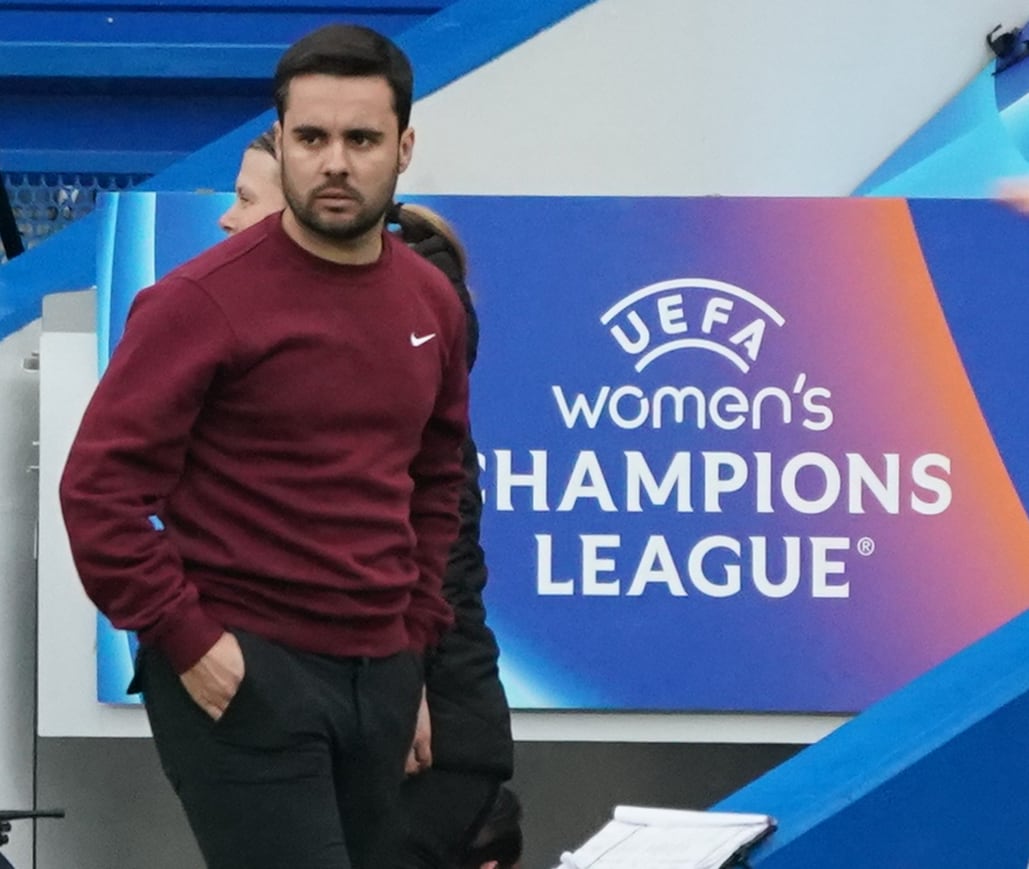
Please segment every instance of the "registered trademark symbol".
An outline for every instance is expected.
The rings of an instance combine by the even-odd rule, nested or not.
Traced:
[[[857,543],[857,550],[859,554],[866,557],[872,555],[875,550],[875,541],[869,537],[862,537]]]

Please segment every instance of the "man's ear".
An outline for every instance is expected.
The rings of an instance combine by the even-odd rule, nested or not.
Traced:
[[[409,166],[413,155],[413,151],[415,140],[415,132],[413,128],[409,127],[401,133],[400,137],[398,153],[398,173],[403,173]]]
[[[492,860],[486,862],[481,865],[480,869],[498,869],[499,865],[499,861]]]
[[[276,120],[273,125],[273,133],[275,150],[277,158],[281,159],[282,149],[282,127],[280,121]]]

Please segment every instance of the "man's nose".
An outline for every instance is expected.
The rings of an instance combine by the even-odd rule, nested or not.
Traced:
[[[332,175],[349,174],[349,156],[348,151],[344,142],[340,140],[331,142],[326,146],[324,167],[326,174]]]
[[[218,224],[221,229],[228,234],[234,234],[236,230],[236,205],[234,204],[221,215],[218,220]]]

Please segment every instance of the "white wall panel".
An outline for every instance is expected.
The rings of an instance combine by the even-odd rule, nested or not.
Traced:
[[[38,728],[40,736],[149,736],[145,714],[139,709],[97,704],[95,610],[77,578],[58,502],[58,483],[75,433],[97,381],[97,339],[95,333],[70,333],[45,331],[41,338],[39,539]]]
[[[997,23],[1011,29],[1029,18],[1027,0],[778,0],[598,0],[553,28],[418,103],[412,119],[418,135],[415,160],[403,183],[406,192],[574,195],[846,195],[992,59],[984,37]]]
[[[33,807],[34,756],[35,604],[34,538],[36,518],[36,473],[29,468],[37,463],[37,372],[24,369],[23,362],[38,348],[39,322],[35,322],[0,342],[0,536],[0,809],[25,809]],[[29,866],[33,847],[32,823],[18,820],[12,831],[10,844],[2,852],[17,866]]]

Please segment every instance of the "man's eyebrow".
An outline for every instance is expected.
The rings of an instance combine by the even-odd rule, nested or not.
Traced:
[[[360,135],[370,139],[380,139],[384,137],[384,132],[379,129],[370,127],[354,127],[345,130],[345,135],[350,136]]]
[[[296,136],[322,136],[326,135],[326,131],[322,128],[315,125],[305,124],[294,126],[290,131],[291,135]]]

